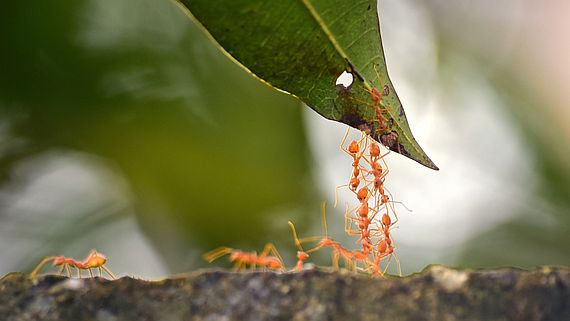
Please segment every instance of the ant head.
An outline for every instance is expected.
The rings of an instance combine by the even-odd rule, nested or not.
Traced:
[[[360,183],[360,180],[358,178],[354,177],[352,179],[351,177],[350,184],[350,189],[353,191],[355,191],[358,187]]]
[[[323,238],[319,243],[320,246],[330,246],[335,244],[335,242],[331,239],[327,237],[325,238]]]
[[[371,98],[374,102],[378,102],[380,101],[382,97],[378,90],[376,88],[372,88],[370,91],[370,94]]]
[[[369,148],[370,150],[370,155],[373,157],[379,157],[380,155],[380,149],[378,144],[377,143],[372,141]]]
[[[358,153],[360,148],[359,144],[356,141],[352,140],[348,147],[348,151],[352,154],[354,154]]]
[[[105,264],[107,259],[104,255],[100,253],[95,250],[92,250],[88,256],[84,263],[86,267],[100,267]]]

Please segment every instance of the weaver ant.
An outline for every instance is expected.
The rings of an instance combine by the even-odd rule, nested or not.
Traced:
[[[333,268],[338,269],[339,265],[338,263],[341,256],[345,263],[345,265],[349,270],[356,271],[357,267],[357,262],[363,260],[367,260],[367,254],[365,254],[361,251],[351,251],[345,248],[339,243],[335,241],[328,236],[328,228],[326,218],[326,206],[324,202],[321,207],[322,211],[322,222],[325,234],[320,240],[317,244],[315,248],[307,251],[308,253],[319,250],[324,247],[328,247],[332,249],[332,258]]]
[[[390,259],[384,270],[382,274],[384,274],[387,270],[391,261],[392,257],[396,260],[398,268],[398,272],[401,276],[401,268],[400,263],[394,251],[395,248],[393,244],[393,240],[391,236],[390,228],[398,221],[396,216],[396,221],[392,222],[390,216],[386,213],[382,215],[381,221],[382,229],[384,237],[382,241],[378,245],[377,253],[378,255],[377,259],[378,267],[381,259],[387,256],[390,256]]]
[[[254,269],[258,266],[266,269],[284,271],[284,266],[283,261],[276,248],[272,243],[267,243],[261,253],[257,255],[257,252],[247,252],[227,247],[219,247],[203,255],[203,258],[210,263],[223,256],[229,254],[229,260],[234,263],[234,269],[239,270],[243,268],[249,268]]]
[[[338,190],[347,185],[352,192],[356,192],[359,186],[361,181],[359,177],[363,169],[360,164],[360,160],[363,156],[364,152],[367,147],[367,141],[366,136],[363,132],[361,139],[358,141],[352,140],[346,149],[344,145],[348,136],[350,128],[348,128],[343,138],[339,147],[344,152],[353,158],[353,162],[352,165],[353,169],[351,177],[348,184],[340,185],[336,187],[335,192],[335,201],[333,207],[336,208],[338,201]],[[361,145],[364,140],[364,146]]]
[[[72,268],[76,269],[78,278],[82,278],[81,270],[87,270],[90,276],[93,277],[92,269],[98,269],[101,278],[103,269],[112,279],[116,279],[113,273],[104,265],[107,260],[105,256],[93,249],[83,261],[79,261],[69,257],[61,256],[52,256],[42,259],[36,266],[30,274],[30,278],[35,278],[43,266],[50,261],[53,261],[51,265],[61,267],[58,273],[61,276],[65,270],[68,277],[72,277]]]

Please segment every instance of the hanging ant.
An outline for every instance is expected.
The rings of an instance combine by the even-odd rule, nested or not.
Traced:
[[[353,162],[352,165],[353,169],[351,177],[348,184],[340,185],[336,187],[335,192],[335,201],[333,207],[336,208],[338,200],[338,191],[341,187],[348,186],[352,192],[356,192],[361,182],[360,178],[362,167],[360,164],[360,160],[363,156],[367,141],[366,136],[363,132],[362,138],[358,141],[352,140],[349,144],[347,148],[344,147],[350,129],[347,130],[341,142],[340,147],[341,150],[353,158]],[[364,141],[364,146],[361,146],[363,141]]]

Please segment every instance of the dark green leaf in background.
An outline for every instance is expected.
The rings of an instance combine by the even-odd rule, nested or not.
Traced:
[[[295,99],[279,94],[255,80],[225,58],[206,36],[172,2],[151,0],[55,0],[35,3],[6,2],[7,19],[0,19],[0,32],[5,50],[0,51],[0,184],[15,191],[27,191],[28,181],[14,174],[23,163],[47,154],[76,153],[102,166],[112,168],[126,183],[130,194],[127,212],[133,213],[140,229],[173,273],[208,264],[200,258],[201,253],[221,245],[255,248],[263,246],[270,232],[273,242],[291,241],[286,219],[307,217],[304,203],[315,197],[312,193],[307,141],[304,135],[301,108]],[[31,266],[42,255],[64,252],[66,244],[86,251],[98,245],[84,237],[90,233],[100,240],[106,238],[109,228],[99,229],[101,217],[117,220],[99,206],[78,221],[80,204],[103,201],[98,195],[89,195],[87,199],[68,199],[56,212],[70,213],[66,220],[50,220],[38,214],[32,224],[25,221],[18,226],[37,228],[29,237],[38,238],[37,245],[25,251],[27,262],[15,262],[20,266]],[[2,196],[0,201],[0,235],[6,233],[10,225],[6,223],[13,198]],[[70,178],[59,183],[72,191],[83,181]],[[47,214],[53,201],[49,195],[41,206]],[[28,166],[26,172],[32,182],[39,174]],[[45,225],[57,227],[60,232],[53,234],[46,233]],[[26,209],[13,216],[29,214]]]
[[[237,0],[225,1],[214,4],[206,0],[177,0],[186,11],[197,20],[226,52],[252,73],[270,85],[297,97],[320,114],[329,119],[342,122],[359,129],[370,129],[373,137],[392,149],[432,169],[438,169],[417,143],[411,132],[401,103],[388,76],[381,42],[376,0],[284,0],[280,1],[264,0]],[[372,87],[387,93],[382,99],[383,116],[387,119],[387,129],[380,129],[370,94]],[[345,70],[354,75],[353,84],[347,88],[336,86],[336,80]]]

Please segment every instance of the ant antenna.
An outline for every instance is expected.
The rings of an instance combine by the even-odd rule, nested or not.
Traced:
[[[324,231],[325,238],[328,238],[328,229],[326,217],[326,202],[322,202],[321,205],[322,224]]]
[[[205,260],[210,263],[219,258],[225,255],[232,253],[233,249],[228,247],[220,247],[204,254],[203,256],[204,260]]]
[[[29,276],[32,278],[35,278],[41,269],[46,263],[55,259],[57,257],[53,256],[47,256],[49,257],[44,257],[34,268],[30,274]]]
[[[295,228],[293,223],[290,221],[288,221],[288,225],[289,225],[292,231],[294,238],[295,245],[302,251],[304,251],[301,244],[300,239],[299,241],[298,236]]]

